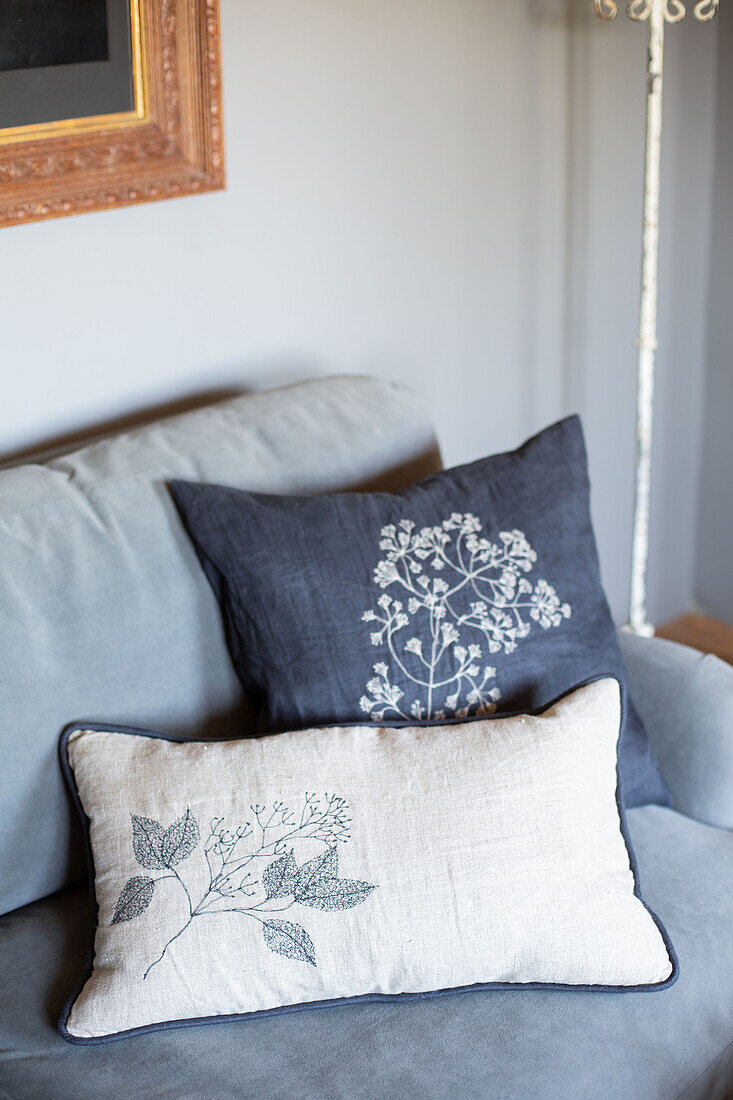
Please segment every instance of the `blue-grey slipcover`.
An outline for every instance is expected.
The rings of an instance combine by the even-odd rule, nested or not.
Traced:
[[[173,477],[215,481],[266,492],[316,492],[358,487],[395,489],[436,470],[440,465],[433,429],[415,397],[399,386],[375,378],[345,377],[305,383],[269,393],[243,396],[90,445],[44,465],[23,465],[0,472],[0,909],[2,914],[83,877],[83,841],[58,767],[57,748],[60,729],[75,719],[107,721],[186,734],[238,735],[247,730],[241,691],[225,645],[218,608],[177,515],[166,484]]]
[[[663,764],[663,770],[676,809],[700,821],[733,830],[733,667],[714,656],[661,639],[648,640],[621,630],[619,638],[628,669],[628,686],[647,729],[654,752]]]
[[[94,1047],[70,1047],[55,1032],[60,1011],[84,964],[88,926],[87,891],[77,886],[0,919],[0,1095],[15,1100],[234,1100],[393,1100],[693,1100],[721,1100],[733,1091],[733,834],[695,822],[669,809],[651,806],[628,811],[628,819],[645,896],[665,921],[681,961],[678,983],[663,992],[629,994],[525,991],[469,993],[408,1003],[351,1005],[247,1021],[161,1032]]]
[[[649,806],[628,814],[644,894],[666,924],[680,959],[680,980],[665,992],[630,994],[523,991],[475,993],[409,1003],[359,1005],[158,1033],[97,1047],[70,1047],[55,1031],[61,1008],[85,963],[89,912],[85,886],[70,889],[0,917],[0,1097],[4,1100],[229,1100],[311,1100],[473,1100],[723,1100],[733,1092],[733,834],[691,819],[731,826],[733,798],[733,669],[667,642],[621,637],[633,695],[680,812]],[[0,860],[0,908],[19,906],[69,880],[69,815],[59,778],[56,750],[59,727],[78,718],[112,720],[185,732],[206,723],[215,734],[231,728],[238,695],[212,596],[174,514],[162,479],[172,476],[223,481],[267,490],[330,489],[366,482],[393,489],[437,467],[433,432],[409,395],[390,384],[366,379],[335,379],[230,402],[103,443],[50,465],[0,473]]]

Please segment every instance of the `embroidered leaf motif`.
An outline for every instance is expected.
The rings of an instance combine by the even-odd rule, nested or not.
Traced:
[[[282,856],[267,866],[262,875],[262,884],[265,890],[267,899],[279,898],[294,894],[299,882],[299,874],[297,864],[291,851],[286,855]]]
[[[132,845],[136,860],[143,867],[147,869],[166,869],[167,866],[161,855],[161,845],[164,835],[164,831],[161,825],[153,819],[132,815]]]
[[[376,887],[367,883],[355,880],[337,879],[324,879],[313,883],[308,889],[296,895],[296,900],[302,904],[314,908],[326,911],[332,911],[348,909],[360,904],[373,892]]]
[[[170,868],[176,865],[189,856],[199,843],[200,835],[198,823],[188,807],[183,816],[173,822],[163,834],[160,843],[160,854],[165,866]]]
[[[154,880],[147,876],[136,876],[129,879],[122,891],[116,904],[111,923],[116,924],[133,919],[141,915],[148,906],[153,896],[155,887]]]
[[[266,944],[272,951],[294,960],[307,962],[316,968],[316,957],[313,943],[305,930],[300,926],[291,922],[279,920],[271,920],[263,924],[263,933]]]
[[[335,845],[328,848],[322,853],[313,859],[302,865],[298,874],[298,881],[295,891],[295,897],[298,901],[303,893],[308,893],[313,885],[322,881],[336,878],[338,874],[338,852]]]
[[[117,901],[111,921],[112,925],[139,917],[150,905],[157,881],[167,880],[165,902],[174,890],[185,905],[158,954],[142,974],[143,982],[166,958],[168,951],[200,917],[222,913],[237,914],[250,922],[250,929],[262,928],[266,946],[276,954],[317,967],[315,948],[305,927],[279,918],[297,904],[325,912],[350,909],[366,900],[377,887],[358,880],[339,879],[339,845],[349,840],[351,823],[348,801],[335,793],[305,793],[299,806],[277,799],[269,804],[254,803],[250,807],[256,826],[250,820],[227,826],[223,817],[211,817],[206,835],[201,835],[199,823],[189,808],[166,828],[153,818],[131,814],[133,854],[141,866],[164,873],[156,877],[138,875],[128,879]],[[175,868],[198,850],[182,876]],[[157,906],[156,918],[163,925],[166,915],[161,904]],[[299,867],[301,852],[312,856]],[[376,666],[380,675],[386,673],[386,665]],[[470,648],[466,655],[474,661]]]

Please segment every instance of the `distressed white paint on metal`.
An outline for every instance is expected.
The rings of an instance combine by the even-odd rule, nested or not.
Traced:
[[[683,0],[664,0],[664,17],[666,22],[677,23],[686,17],[686,7]],[[650,16],[652,0],[630,0],[627,6],[627,15],[636,21],[646,21]],[[697,20],[703,22],[711,20],[715,15],[719,6],[719,0],[698,0],[694,8],[694,15]],[[612,0],[594,0],[594,5],[597,15],[606,20],[615,18],[619,6]]]
[[[618,12],[618,7],[614,0],[594,0],[594,5],[596,13],[599,17],[605,20],[610,20],[615,18]]]
[[[642,263],[639,334],[637,339],[638,355],[637,427],[629,623],[628,628],[635,633],[647,636],[654,635],[654,627],[647,621],[646,604],[649,545],[653,414],[655,357],[657,345],[659,214],[663,84],[664,22],[675,23],[685,18],[686,10],[683,0],[630,0],[626,10],[630,19],[649,23]],[[694,7],[695,19],[707,22],[715,16],[720,0],[700,0]],[[604,21],[615,18],[618,8],[614,0],[593,0],[596,12]]]
[[[638,342],[638,379],[635,502],[633,530],[629,624],[634,632],[646,635],[654,634],[646,619],[646,588],[649,542],[654,373],[657,342],[658,262],[661,136],[662,124],[663,64],[664,29],[666,0],[649,0],[649,33],[645,169],[640,319]]]
[[[718,9],[719,4],[719,0],[701,0],[695,5],[694,12],[695,16],[699,21],[704,22],[713,19]]]
[[[650,17],[650,0],[633,0],[628,4],[627,13],[630,18],[636,21],[643,21]]]

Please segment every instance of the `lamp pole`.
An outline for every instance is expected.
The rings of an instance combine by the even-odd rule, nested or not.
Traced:
[[[631,0],[625,11],[633,21],[649,23],[649,46],[648,51],[642,259],[639,332],[636,344],[638,352],[637,418],[634,504],[629,618],[629,628],[636,634],[652,636],[655,628],[647,621],[646,597],[649,541],[654,380],[657,339],[659,212],[663,82],[663,62],[665,23],[678,23],[686,17],[685,4],[678,0]],[[715,17],[720,0],[700,0],[694,7],[694,17],[704,23]],[[618,4],[612,0],[594,0],[595,13],[604,20],[614,19],[618,13]]]

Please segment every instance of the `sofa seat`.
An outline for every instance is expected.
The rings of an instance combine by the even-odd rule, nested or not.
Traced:
[[[224,1100],[235,1097],[257,1100],[345,1100],[510,1098],[602,1100],[722,1100],[733,1095],[733,833],[703,825],[671,810],[651,806],[630,811],[629,823],[646,897],[665,922],[680,959],[680,980],[665,992],[629,994],[520,991],[480,992],[406,1003],[368,1004],[300,1012],[250,1021],[170,1030],[94,1047],[69,1047],[54,1030],[66,997],[84,966],[88,915],[86,888],[72,888],[0,918],[0,1096],[21,1100],[96,1100],[108,1096],[120,1100]]]

